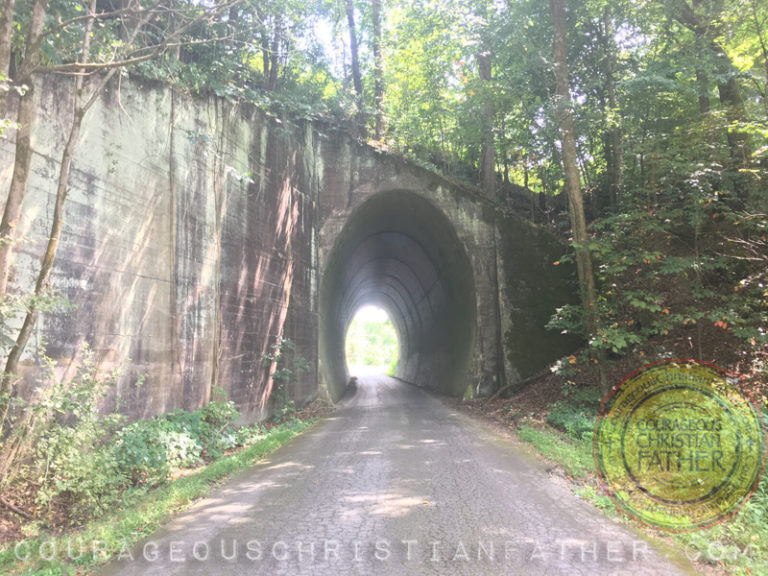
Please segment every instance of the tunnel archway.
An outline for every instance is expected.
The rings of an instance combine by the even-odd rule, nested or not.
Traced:
[[[475,337],[476,315],[476,299],[473,269],[467,253],[452,224],[440,209],[416,193],[405,191],[393,191],[376,194],[354,210],[336,239],[325,266],[319,293],[320,330],[319,349],[320,371],[331,399],[336,402],[342,395],[348,378],[344,345],[347,327],[358,309],[366,305],[375,305],[386,310],[395,325],[400,346],[396,377],[421,386],[426,386],[454,396],[461,396],[469,383],[469,373]]]

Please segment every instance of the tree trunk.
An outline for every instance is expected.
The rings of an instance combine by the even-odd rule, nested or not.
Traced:
[[[699,108],[701,114],[706,114],[711,110],[710,95],[709,97],[710,86],[709,75],[703,68],[697,67],[695,72],[696,74],[696,79],[698,94]]]
[[[382,139],[384,131],[383,106],[384,85],[383,84],[383,60],[382,41],[381,18],[381,9],[383,0],[372,0],[373,51],[374,57],[374,87],[375,115],[374,134],[377,141]]]
[[[728,122],[727,139],[732,160],[737,166],[748,164],[751,153],[747,134],[734,126],[745,119],[745,110],[740,88],[736,75],[736,69],[727,53],[718,43],[718,38],[723,29],[719,14],[703,14],[700,0],[695,0],[689,5],[687,0],[680,0],[674,4],[676,10],[675,19],[694,33],[696,49],[707,52],[713,57],[715,74],[722,80],[718,81],[718,90],[721,104],[725,109]],[[705,113],[709,106],[708,86],[699,85],[700,110]],[[706,72],[701,70],[701,82],[708,83]],[[700,71],[697,68],[697,79]]]
[[[32,72],[38,63],[47,3],[47,0],[35,0],[33,7],[25,52],[26,56],[16,85],[26,84],[29,88],[24,95],[20,97],[17,121],[20,125],[17,131],[14,165],[11,181],[0,227],[0,301],[4,300],[7,288],[16,229],[20,216],[27,185],[32,154],[31,143],[31,128],[35,115],[34,92],[32,78]]]
[[[757,37],[761,48],[761,52],[764,60],[764,71],[765,75],[764,84],[762,92],[762,98],[767,120],[768,118],[768,41],[760,20],[757,8],[757,4],[756,0],[750,0],[750,7]]]
[[[0,81],[3,77],[8,78],[11,58],[11,45],[15,0],[3,0],[2,9],[2,13],[0,13]],[[5,117],[6,109],[6,94],[0,92],[0,120]]]
[[[566,17],[562,0],[550,0],[550,4],[553,24],[553,59],[556,83],[556,106],[560,132],[567,193],[570,209],[570,216],[578,275],[589,337],[596,337],[598,324],[595,283],[590,252],[588,245],[589,241],[582,197],[574,126],[571,108],[566,47]],[[601,390],[606,391],[607,385],[602,368],[600,374]]]
[[[609,143],[606,160],[609,167],[609,190],[611,206],[615,211],[618,207],[622,192],[624,180],[622,134],[621,119],[615,81],[616,48],[615,43],[613,21],[607,7],[603,15],[606,47],[605,68],[605,77],[608,102],[608,132],[607,139]]]
[[[268,84],[269,72],[270,65],[269,50],[269,43],[268,38],[265,34],[261,41],[262,60],[263,70],[264,82],[265,88]]]
[[[359,59],[359,54],[357,36],[354,13],[354,5],[353,0],[345,0],[346,12],[349,30],[351,59],[353,82],[356,95],[357,107],[357,124],[362,137],[365,133],[365,121],[363,107],[363,87]]]
[[[275,17],[274,33],[271,48],[269,71],[267,83],[267,89],[270,91],[274,91],[276,87],[277,83],[279,63],[279,57],[280,41],[282,34],[282,21],[280,17]]]
[[[482,114],[481,140],[480,178],[482,187],[486,196],[493,199],[496,195],[496,166],[494,128],[494,119],[495,113],[492,92],[492,54],[489,44],[485,39],[488,33],[487,27],[488,13],[487,0],[480,0],[475,10],[478,18],[482,23],[477,31],[479,38],[479,47],[476,56],[477,63]]]
[[[507,146],[508,142],[506,136],[507,133],[506,128],[506,120],[503,114],[501,118],[500,132],[501,136],[500,141],[500,151],[503,169],[502,172],[502,180],[504,184],[509,184],[509,154]]]
[[[766,34],[760,19],[757,7],[757,0],[750,0],[749,4],[753,21],[755,28],[755,32],[759,42],[764,63],[764,72],[765,76],[761,95],[766,119],[768,119],[768,39],[766,39]]]
[[[706,114],[711,110],[710,97],[710,80],[708,71],[699,64],[695,69],[699,106],[701,114]],[[697,53],[702,53],[707,49],[706,45],[706,41],[700,27],[697,26],[694,34],[695,46]],[[699,0],[692,0],[692,5],[694,14],[699,6]]]
[[[749,162],[750,155],[748,137],[745,133],[734,126],[745,120],[746,114],[739,84],[735,75],[730,74],[726,83],[718,83],[718,91],[721,104],[726,110],[726,115],[729,125],[727,132],[727,138],[732,160],[738,166],[746,166]]]
[[[481,96],[483,104],[482,156],[481,161],[481,180],[483,189],[487,197],[494,198],[496,194],[495,147],[493,130],[494,124],[494,109],[490,89],[492,77],[491,58],[490,52],[483,47],[481,52],[477,55],[478,73],[481,84]]]
[[[111,78],[118,69],[112,69],[101,79],[94,95],[86,102],[82,104],[84,77],[80,75],[76,77],[75,84],[73,120],[65,147],[62,154],[50,234],[36,282],[34,292],[34,296],[41,296],[46,291],[50,274],[54,263],[59,241],[63,227],[64,205],[68,192],[68,182],[72,162],[79,138],[82,121],[86,112],[95,101],[96,96]],[[18,363],[35,326],[39,314],[34,301],[29,307],[22,326],[15,343],[8,356],[0,385],[0,396],[10,395],[12,386],[18,367]],[[91,36],[94,19],[90,18],[87,22],[83,35],[81,59],[84,64],[89,61]],[[2,429],[7,413],[9,402],[3,402],[0,412],[0,429]],[[96,0],[91,0],[91,15],[95,14]]]

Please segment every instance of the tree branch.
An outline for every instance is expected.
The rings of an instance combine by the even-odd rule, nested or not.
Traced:
[[[550,369],[546,369],[522,380],[509,383],[499,389],[486,399],[486,402],[489,402],[496,398],[506,391],[512,388],[521,388],[551,373]]]
[[[14,505],[10,503],[1,496],[0,497],[0,504],[1,504],[13,512],[27,520],[31,521],[35,518],[28,513]]]

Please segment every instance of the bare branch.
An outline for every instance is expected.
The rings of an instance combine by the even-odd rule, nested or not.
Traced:
[[[131,6],[117,10],[106,12],[101,12],[97,13],[93,16],[94,20],[113,18],[125,15],[138,16],[144,13],[149,12],[156,11],[158,4],[157,2],[155,5],[149,8],[136,8]],[[48,36],[79,22],[86,21],[91,18],[91,14],[85,14],[65,21],[61,21],[56,25],[42,32],[44,37]]]
[[[16,514],[27,520],[32,520],[35,518],[25,511],[18,507],[12,504],[0,496],[0,504],[1,504]]]

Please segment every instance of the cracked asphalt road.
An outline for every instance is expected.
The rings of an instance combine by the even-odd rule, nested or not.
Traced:
[[[357,391],[334,414],[191,507],[150,538],[101,570],[103,576],[152,575],[345,575],[349,574],[424,575],[672,575],[692,572],[670,560],[640,536],[610,520],[548,476],[543,464],[527,453],[518,443],[451,409],[425,391],[384,376],[360,378]]]

